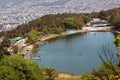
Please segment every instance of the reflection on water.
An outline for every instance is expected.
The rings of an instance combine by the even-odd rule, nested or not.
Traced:
[[[41,60],[37,62],[39,63],[43,66],[50,66],[56,69],[57,70],[66,72],[70,72],[75,74],[79,74],[86,71],[91,71],[95,68],[99,68],[97,67],[99,66],[101,61],[100,60],[97,52],[101,46],[110,43],[108,44],[112,47],[116,47],[115,46],[113,43],[113,41],[114,37],[112,33],[108,32],[99,32],[95,33],[87,32],[89,33],[79,34],[73,35],[59,38],[51,40],[45,44],[46,45],[39,47],[42,48],[41,50],[36,53],[39,55],[41,55]]]
[[[91,34],[96,35],[98,33],[96,32],[90,32]]]

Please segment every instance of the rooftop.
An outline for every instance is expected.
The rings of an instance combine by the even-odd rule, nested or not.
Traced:
[[[21,37],[17,37],[10,39],[10,42],[13,44],[20,40],[21,39],[23,38]]]

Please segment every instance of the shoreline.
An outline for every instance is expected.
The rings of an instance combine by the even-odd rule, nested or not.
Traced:
[[[55,38],[65,36],[71,35],[79,33],[91,32],[88,30],[75,30],[75,32],[70,34],[66,33],[68,32],[63,32],[59,34],[47,34],[38,39],[33,45],[41,45],[41,43]]]
[[[108,30],[98,30],[94,31],[88,30],[75,30],[74,33],[68,34],[67,32],[63,32],[60,34],[48,34],[44,36],[43,36],[37,41],[39,42],[38,45],[41,46],[42,45],[42,41],[43,42],[56,38],[64,36],[72,35],[80,33],[93,32],[112,32],[112,30],[110,29],[106,29]],[[81,78],[81,74],[77,74],[77,75],[69,73],[60,72],[58,75],[58,76],[55,80],[66,78],[67,79],[73,78],[74,79],[78,79],[79,78],[80,79]]]
[[[76,30],[72,33],[70,33],[70,34],[66,32],[62,32],[61,34],[48,34],[44,36],[43,36],[37,41],[45,42],[43,41],[47,41],[51,39],[52,39],[63,36],[71,35],[79,33],[92,32],[111,32],[112,31],[110,27],[108,29],[108,27],[104,29],[95,30],[91,30],[85,29]]]
[[[107,28],[97,30],[93,30],[85,29],[73,30],[75,31],[71,33],[65,32],[63,32],[59,34],[47,34],[41,37],[35,42],[31,45],[33,45],[33,49],[32,47],[31,50],[32,52],[33,50],[36,46],[42,46],[40,45],[45,44],[43,43],[52,39],[58,38],[59,37],[72,35],[81,33],[92,32],[115,32],[111,30],[111,27],[107,27]],[[30,53],[33,54],[33,52]],[[87,28],[89,28],[88,26]],[[36,48],[35,50],[37,50]]]
[[[64,36],[72,35],[81,33],[92,32],[115,32],[113,31],[112,31],[112,27],[101,27],[95,30],[91,30],[90,27],[83,27],[83,29],[75,30],[73,30],[75,31],[71,33],[65,32],[63,32],[59,34],[47,34],[41,37],[35,42],[33,43],[33,47],[37,46],[41,46],[43,42],[48,41],[52,39]],[[32,54],[32,53],[31,52],[31,54]]]
[[[83,27],[83,28],[78,30],[74,30],[71,32],[70,33],[66,31],[67,32],[63,32],[59,34],[47,34],[43,36],[40,37],[37,41],[32,44],[33,46],[33,48],[30,50],[33,51],[34,47],[38,46],[40,46],[45,42],[50,40],[53,39],[64,36],[72,35],[81,33],[92,32],[115,32],[113,31],[112,31],[112,27],[100,27],[94,30],[91,30],[90,27]],[[33,52],[30,53],[33,54]],[[37,49],[36,48],[36,50],[37,50]]]
[[[112,31],[118,34],[120,34],[120,31]]]
[[[75,79],[76,80],[81,79],[81,74],[77,75],[69,73],[59,72],[57,78],[56,76],[55,80],[60,80],[64,79],[68,80],[71,79],[69,80]]]

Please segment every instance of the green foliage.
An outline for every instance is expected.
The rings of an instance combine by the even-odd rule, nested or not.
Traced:
[[[38,40],[38,31],[36,30],[31,30],[28,34],[28,42],[32,43]]]
[[[45,71],[47,78],[47,80],[53,80],[57,77],[58,73],[55,71],[56,70],[50,67],[47,67]]]
[[[18,71],[13,71],[15,70],[11,67],[7,66],[2,65],[4,66],[0,66],[0,80],[19,80],[20,79],[18,73]]]
[[[65,30],[61,27],[57,28],[53,28],[52,31],[53,29],[53,33],[58,34],[59,34]]]
[[[108,67],[103,63],[102,63],[99,68],[99,69],[94,71],[95,74],[93,75],[100,76],[109,76],[110,74],[114,74],[114,72]],[[107,62],[106,60],[107,65],[111,66],[110,62]]]
[[[44,76],[43,76],[41,67],[37,64],[29,60],[22,58],[24,57],[18,56],[8,56],[6,57],[5,57],[1,60],[0,65],[0,70],[1,68],[0,73],[0,80],[45,80]]]
[[[59,34],[65,30],[61,27],[55,28],[43,27],[43,29],[42,30],[44,34]]]
[[[81,80],[90,80],[91,76],[90,78],[90,74],[86,73],[85,73],[81,75]]]
[[[49,34],[49,28],[45,26],[42,28],[43,33],[45,34]]]
[[[82,26],[83,28],[84,22],[81,18],[76,18],[74,24],[75,22],[75,25],[77,29],[81,29]]]
[[[117,53],[117,57],[120,57],[120,53]]]
[[[115,15],[114,16],[112,19],[112,22],[114,26],[116,26],[119,30],[120,28],[120,14],[118,13]]]
[[[91,18],[90,15],[84,15],[84,20],[85,24],[89,22],[90,22]]]
[[[120,80],[120,75],[115,76],[117,75],[110,75],[109,79],[112,80]]]
[[[37,53],[39,46],[40,45],[35,45],[32,50],[32,53]]]
[[[5,55],[9,55],[9,53],[6,49],[5,47],[0,46],[0,58],[1,60],[4,56]],[[1,45],[1,44],[0,43],[0,45]]]
[[[8,53],[7,48],[8,46],[9,48],[10,42],[8,39],[4,38],[2,43],[0,43],[0,58],[2,58],[4,54],[5,55],[9,55],[9,51]]]
[[[70,28],[70,29],[74,28],[78,29],[82,27],[84,23],[82,19],[80,18],[70,17],[64,18],[64,22],[63,20],[64,25],[66,28]]]
[[[104,20],[106,17],[107,16],[105,11],[101,11],[100,13],[99,11],[98,17]]]
[[[107,62],[106,61],[105,65],[103,62],[98,69],[93,71],[92,73],[88,74],[84,74],[82,75],[81,80],[119,80],[120,78],[120,67],[118,65],[114,64],[114,66],[112,66],[116,71],[117,73],[116,75],[113,70],[109,67],[108,67],[109,64],[111,66],[111,65],[110,62]],[[106,62],[107,63],[108,65],[106,65]]]
[[[102,62],[102,63],[98,69],[93,71],[93,72],[88,75],[87,78],[88,78],[89,75],[89,78],[91,78],[87,80],[119,80],[120,78],[120,59],[118,54],[119,54],[119,51],[117,55],[116,53],[115,55],[115,53],[113,48],[109,47],[109,45],[107,46],[102,46],[101,50],[99,52],[99,56]],[[118,35],[116,39],[119,39],[117,40],[118,42],[116,44],[120,43],[119,42],[120,35],[119,37]],[[86,78],[86,76],[85,76],[84,75],[81,77]],[[115,41],[116,43],[116,40]]]
[[[72,17],[66,17],[68,18],[64,18],[64,23],[65,27],[72,28],[74,25],[74,18]]]
[[[120,48],[120,34],[119,34],[115,37],[114,42],[116,46],[116,47]]]

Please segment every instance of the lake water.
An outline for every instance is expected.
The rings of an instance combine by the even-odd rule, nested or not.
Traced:
[[[90,72],[91,71],[98,68],[101,62],[101,61],[98,56],[98,52],[101,48],[101,46],[108,45],[108,43],[110,47],[112,47],[116,48],[113,42],[114,36],[111,32],[99,32],[95,33],[91,32],[87,32],[89,33],[79,34],[71,35],[51,40],[47,42],[43,45],[39,47],[39,51],[35,54],[41,56],[41,60],[34,60],[37,62],[41,65],[44,66],[50,66],[54,68],[59,71],[66,72],[74,73],[75,74],[79,74],[88,71]]]

